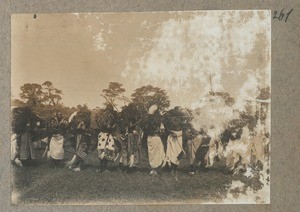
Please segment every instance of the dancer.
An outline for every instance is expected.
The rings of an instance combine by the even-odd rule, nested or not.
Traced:
[[[150,171],[150,175],[158,175],[158,170],[160,167],[164,167],[165,163],[164,164],[165,154],[164,147],[161,138],[161,134],[164,129],[163,125],[161,123],[161,116],[158,110],[157,109],[154,113],[149,115],[148,125],[147,126],[145,132],[147,135],[147,141],[148,151],[149,163],[152,170]]]
[[[100,132],[98,136],[98,148],[97,146],[98,152],[98,157],[100,162],[100,166],[99,167],[98,172],[109,172],[107,168],[109,160],[110,161],[115,161],[115,160],[117,157],[115,149],[115,144],[113,136],[109,133]]]
[[[198,150],[202,144],[203,138],[193,127],[191,127],[187,129],[187,144],[188,150],[187,154],[190,166],[189,173],[189,175],[194,175],[196,170],[196,166],[198,161],[196,157],[196,153],[199,152]]]
[[[128,146],[129,165],[129,169],[133,170],[136,169],[139,163],[140,159],[140,149],[141,139],[140,132],[138,126],[131,126],[133,127],[129,127],[127,136]]]
[[[49,156],[56,170],[59,166],[60,162],[64,159],[64,137],[65,135],[67,122],[63,116],[61,112],[57,112],[52,118],[50,122],[50,126],[49,145]]]

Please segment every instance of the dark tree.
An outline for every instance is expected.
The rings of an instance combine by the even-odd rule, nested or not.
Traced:
[[[48,103],[46,104],[54,106],[57,105],[62,98],[61,95],[62,95],[62,91],[54,87],[53,86],[52,82],[48,81],[47,81],[42,84],[43,92],[43,102]]]
[[[27,83],[22,86],[21,87],[21,91],[20,95],[21,99],[25,100],[27,105],[30,106],[35,106],[42,103],[42,99],[43,95],[42,86],[38,84],[34,83]]]
[[[158,87],[155,87],[151,85],[146,85],[148,86],[143,86],[139,88],[137,88],[131,96],[132,96],[132,102],[139,104],[144,106],[144,109],[149,110],[150,106],[156,105],[159,110],[163,112],[164,111],[170,106],[170,101],[168,96],[167,95],[166,91]]]
[[[112,105],[115,109],[117,105],[117,100],[126,101],[126,99],[124,96],[125,89],[122,87],[123,85],[119,83],[115,82],[110,82],[109,85],[108,89],[103,89],[102,92],[101,96],[106,100],[105,105],[111,104],[109,105]]]

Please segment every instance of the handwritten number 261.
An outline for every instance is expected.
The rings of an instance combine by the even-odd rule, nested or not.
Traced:
[[[285,22],[287,22],[289,16],[293,10],[292,8],[287,14],[284,13],[284,9],[282,9],[279,15],[277,10],[276,12],[275,10],[274,14],[273,19],[279,19],[277,20],[282,21],[284,19]]]

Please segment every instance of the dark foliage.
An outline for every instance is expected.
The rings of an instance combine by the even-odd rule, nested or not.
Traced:
[[[166,112],[163,116],[163,123],[166,129],[169,130],[183,130],[191,127],[192,116],[191,111],[181,108],[177,106],[170,110]]]
[[[82,131],[86,130],[90,128],[91,115],[91,111],[86,107],[80,107],[80,108],[77,113],[73,118],[69,124],[69,132],[74,135],[76,133],[80,131]]]
[[[148,86],[143,86],[139,88],[137,88],[131,96],[132,96],[132,102],[138,103],[144,106],[145,110],[147,110],[153,105],[157,105],[157,106],[160,111],[164,111],[170,106],[170,102],[169,98],[166,93],[166,91],[158,87],[155,87],[151,85],[146,85]]]
[[[148,114],[145,108],[142,104],[136,102],[132,102],[127,105],[123,107],[122,106],[122,111],[120,112],[119,119],[119,125],[121,125],[126,128],[131,127],[138,125],[144,128],[147,121],[147,118]]]
[[[97,112],[97,124],[101,132],[106,132],[111,133],[116,129],[118,122],[118,115],[117,111],[115,111],[112,105],[108,104],[105,108],[101,109]]]
[[[48,123],[45,119],[39,116],[35,113],[33,111],[30,107],[17,107],[12,110],[12,132],[18,134],[24,133],[27,130],[29,130],[33,136],[34,137],[38,136],[38,130],[41,129],[46,128]]]

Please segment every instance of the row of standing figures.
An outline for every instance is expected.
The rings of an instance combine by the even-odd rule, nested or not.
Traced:
[[[135,169],[139,166],[141,146],[145,148],[148,156],[149,164],[151,168],[150,175],[158,175],[158,170],[166,166],[173,172],[177,180],[177,169],[184,155],[189,161],[190,167],[189,174],[193,175],[199,165],[206,168],[213,165],[214,161],[226,156],[226,164],[229,171],[237,170],[241,167],[245,169],[251,163],[251,158],[255,157],[255,164],[263,164],[265,161],[264,153],[265,149],[264,135],[260,133],[249,138],[249,129],[245,127],[236,134],[225,130],[220,135],[213,126],[205,132],[200,133],[190,129],[173,130],[165,129],[162,124],[157,125],[156,129],[150,132],[143,131],[137,126],[127,128],[124,132],[116,129],[108,128],[103,132],[96,130],[87,129],[84,122],[79,123],[74,134],[65,133],[64,126],[68,123],[60,117],[56,117],[57,121],[56,127],[49,136],[44,139],[47,145],[43,156],[47,155],[54,167],[58,167],[65,156],[66,143],[73,143],[75,148],[75,153],[72,159],[67,163],[67,167],[75,171],[80,171],[83,164],[88,154],[96,150],[99,161],[99,172],[103,172],[108,170],[108,164],[110,161],[119,162],[124,172],[128,172]],[[16,164],[21,166],[25,164],[28,159],[36,159],[32,143],[32,137],[28,126],[28,130],[21,134],[12,136],[12,161]],[[224,151],[226,146],[231,151]]]

